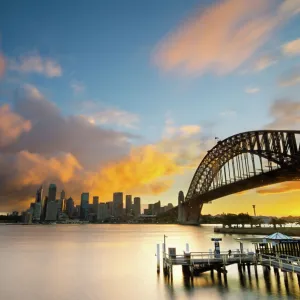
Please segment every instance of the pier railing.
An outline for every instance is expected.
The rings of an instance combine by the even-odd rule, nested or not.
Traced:
[[[295,273],[300,274],[300,258],[298,257],[291,256],[287,255],[274,256],[262,254],[263,255],[259,255],[258,262],[259,260],[260,264],[264,266],[277,268],[282,270],[283,271],[291,272]]]
[[[182,255],[170,255],[164,252],[164,258],[168,264],[177,265],[186,265],[199,264],[204,263],[209,265],[211,263],[223,263],[224,265],[234,263],[243,262],[247,261],[248,262],[256,262],[256,257],[253,252],[249,252],[231,251],[230,256],[227,250],[226,252],[221,252],[220,254],[216,254],[212,252],[195,252],[185,253]]]

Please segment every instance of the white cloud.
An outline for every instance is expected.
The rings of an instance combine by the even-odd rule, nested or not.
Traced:
[[[117,108],[106,108],[104,109],[96,112],[87,116],[90,123],[95,124],[117,125],[117,126],[129,128],[135,128],[139,122],[139,116],[130,112],[125,111]]]
[[[9,61],[8,68],[11,70],[16,71],[22,73],[36,73],[44,75],[44,76],[52,78],[53,77],[58,77],[62,75],[62,69],[58,62],[50,58],[44,57],[42,57],[38,54],[30,54],[26,55],[23,55],[16,59],[12,59]]]
[[[247,94],[254,94],[259,92],[261,90],[257,87],[248,87],[250,88],[246,88],[245,91]]]
[[[292,129],[299,128],[300,122],[300,101],[294,101],[287,99],[283,99],[276,101],[271,105],[270,110],[270,116],[272,117],[273,121],[266,126],[266,128],[271,129]]]
[[[201,128],[199,125],[191,124],[184,125],[180,126],[176,126],[174,122],[174,121],[169,114],[167,114],[165,122],[165,126],[163,132],[163,138],[166,139],[176,137],[174,136],[181,137],[188,137],[199,134],[201,132]]]
[[[287,43],[282,46],[282,50],[283,54],[287,55],[288,56],[293,56],[300,55],[300,39],[296,39],[296,40],[291,41]]]
[[[202,128],[198,125],[184,125],[180,127],[179,126],[179,131],[184,135],[188,136],[193,135],[200,133],[201,129]]]
[[[75,95],[76,94],[82,93],[85,89],[85,85],[81,82],[77,81],[72,81],[70,85]]]
[[[266,55],[261,57],[255,62],[254,69],[256,71],[261,71],[268,68],[273,65],[277,63],[277,59],[274,57],[270,55]]]
[[[274,30],[281,26],[292,17],[300,11],[300,0],[291,0],[285,1],[279,5],[273,0],[225,0],[214,4],[204,10],[199,11],[185,22],[174,32],[164,40],[159,46],[155,54],[155,59],[158,65],[165,70],[178,70],[185,74],[197,74],[201,75],[208,72],[212,72],[221,75],[234,71],[253,56],[253,54],[269,40]]]

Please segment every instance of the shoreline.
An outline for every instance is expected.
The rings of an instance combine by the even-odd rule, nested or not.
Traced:
[[[268,228],[263,227],[249,228],[228,228],[214,227],[214,233],[233,234],[243,234],[264,235],[269,235],[275,232],[279,232],[290,236],[295,236],[300,237],[300,227],[280,227],[274,228],[266,227]]]

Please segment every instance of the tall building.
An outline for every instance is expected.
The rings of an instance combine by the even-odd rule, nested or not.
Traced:
[[[99,203],[98,207],[97,218],[98,221],[102,221],[106,220],[109,216],[108,209],[106,203]]]
[[[81,201],[80,208],[81,206],[80,213],[80,219],[84,220],[88,220],[89,208],[89,193],[82,193],[81,196]]]
[[[93,204],[92,209],[93,213],[97,214],[98,212],[99,198],[98,196],[94,196],[93,199]]]
[[[123,194],[122,192],[118,192],[113,194],[113,215],[116,217],[121,217],[123,214]]]
[[[55,184],[50,184],[48,194],[48,200],[49,202],[54,201],[56,201],[56,191],[57,189]]]
[[[33,220],[38,222],[42,219],[43,205],[43,188],[42,186],[37,190],[36,195],[36,200],[34,208],[33,219]]]
[[[134,200],[133,208],[134,214],[136,217],[140,216],[141,212],[141,201],[140,197],[135,197]]]
[[[111,200],[110,202],[106,202],[108,213],[109,216],[113,216],[113,203]]]
[[[158,215],[160,213],[161,207],[161,203],[159,200],[158,202],[153,204],[152,214],[154,215]]]
[[[64,190],[62,190],[60,195],[61,205],[61,210],[62,212],[66,211],[66,195]]]
[[[57,219],[57,202],[55,201],[48,201],[46,215],[46,219],[44,220],[49,221],[56,221]]]
[[[42,207],[40,202],[35,202],[37,203],[34,203],[33,213],[32,216],[32,220],[35,222],[39,222],[41,218]]]
[[[48,198],[46,195],[44,201],[43,205],[42,212],[41,220],[44,221],[46,217],[47,208],[48,202]]]
[[[126,215],[130,214],[132,209],[132,195],[126,195]]]
[[[70,219],[73,215],[74,211],[74,201],[71,197],[67,199],[66,202],[66,210],[67,214],[69,217]]]
[[[64,190],[61,191],[61,195],[60,199],[63,200],[66,198],[66,195]]]
[[[63,211],[63,201],[62,199],[58,199],[55,201],[57,205],[57,214],[58,218],[62,213]]]

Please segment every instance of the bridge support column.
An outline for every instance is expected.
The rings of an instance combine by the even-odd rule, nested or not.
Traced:
[[[202,204],[197,204],[183,203],[178,205],[178,220],[180,224],[185,225],[199,225],[200,223],[200,213],[202,208]]]

